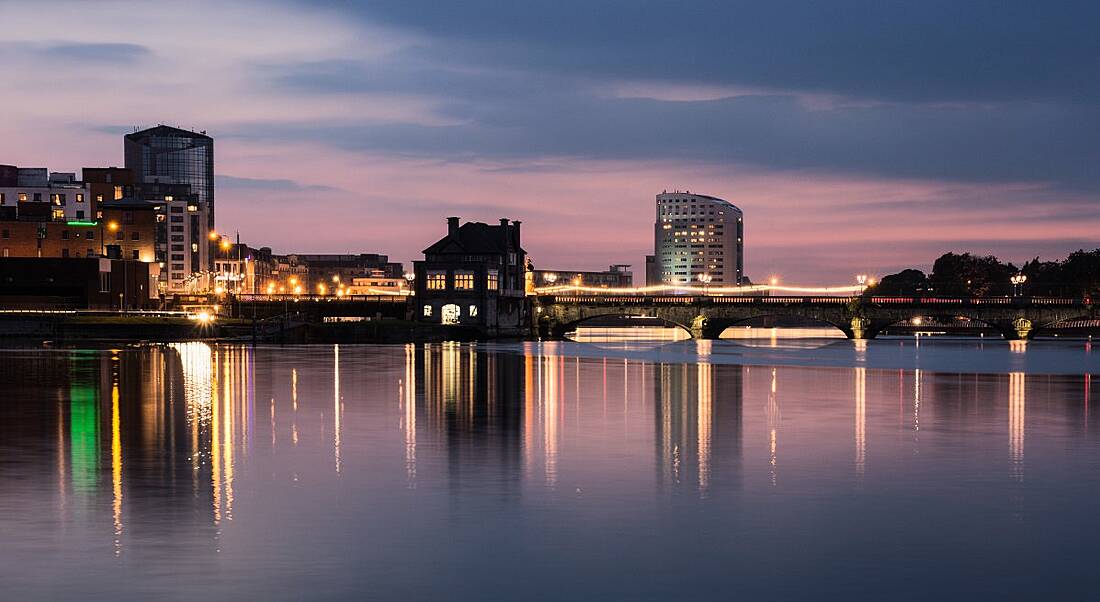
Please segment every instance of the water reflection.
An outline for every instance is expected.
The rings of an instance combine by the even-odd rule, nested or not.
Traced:
[[[27,571],[25,594],[44,579],[69,579],[64,571],[100,559],[101,591],[109,590],[111,573],[157,564],[140,577],[169,589],[166,575],[206,576],[224,585],[240,576],[211,568],[302,566],[302,573],[351,566],[383,581],[399,567],[478,562],[472,551],[504,547],[496,562],[514,574],[530,575],[541,562],[570,563],[568,554],[546,557],[545,549],[601,549],[636,535],[738,556],[793,554],[809,566],[824,553],[851,554],[835,541],[858,542],[885,530],[900,540],[919,542],[927,530],[989,527],[993,539],[1012,529],[999,518],[1053,521],[1028,487],[1083,487],[1100,441],[1091,425],[1092,378],[1027,374],[957,374],[850,367],[750,367],[715,361],[720,344],[699,341],[693,363],[655,363],[632,358],[576,357],[560,343],[527,344],[517,351],[492,351],[457,343],[392,347],[236,347],[190,343],[108,350],[21,351],[4,354],[0,369],[12,390],[0,413],[0,525],[11,538],[5,582]],[[656,568],[645,554],[624,544],[613,551],[639,575]],[[364,584],[347,575],[327,592],[363,591]],[[773,539],[813,538],[806,555]],[[273,580],[248,582],[249,591],[279,595]],[[915,527],[889,521],[906,511],[920,514]],[[739,533],[713,542],[708,533]],[[54,563],[68,553],[77,562]]]

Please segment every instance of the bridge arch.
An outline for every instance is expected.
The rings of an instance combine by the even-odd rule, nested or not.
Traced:
[[[775,311],[751,316],[734,317],[730,318],[720,317],[707,318],[705,332],[709,338],[719,338],[722,333],[729,329],[744,325],[748,322],[771,318],[797,318],[824,327],[831,327],[848,338],[853,338],[853,333],[850,324],[843,324],[833,320],[815,316],[807,316],[798,312]]]
[[[1039,336],[1048,333],[1051,329],[1058,328],[1071,328],[1073,323],[1078,322],[1083,322],[1087,320],[1096,321],[1097,317],[1086,314],[1081,315],[1069,318],[1064,318],[1047,321],[1038,324],[1034,324],[1031,333],[1031,337]]]
[[[951,312],[921,311],[917,310],[912,312],[911,316],[890,320],[881,321],[873,325],[869,338],[874,338],[887,329],[907,322],[912,323],[915,319],[946,320],[964,320],[972,322],[978,326],[997,332],[1005,340],[1013,340],[1021,338],[1020,331],[1031,331],[1030,321],[1026,324],[1019,324],[1013,320],[994,320],[979,318],[959,312]],[[929,328],[940,324],[928,324]],[[911,325],[919,327],[918,323]]]
[[[552,324],[547,320],[545,323],[548,328],[543,328],[556,330],[556,332],[547,332],[546,334],[559,338],[564,337],[566,333],[573,332],[579,327],[583,327],[587,323],[597,322],[611,318],[650,318],[660,325],[681,330],[687,334],[690,339],[694,334],[691,325],[659,315],[650,315],[619,311],[608,311],[603,313],[597,313],[562,323]]]

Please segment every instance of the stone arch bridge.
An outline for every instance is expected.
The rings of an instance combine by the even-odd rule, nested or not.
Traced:
[[[1016,297],[952,298],[796,296],[594,295],[538,295],[531,298],[533,327],[539,336],[560,338],[585,320],[605,316],[651,316],[685,328],[696,338],[716,339],[726,328],[756,317],[775,316],[791,316],[809,319],[833,325],[851,339],[872,339],[888,326],[918,317],[947,318],[966,317],[994,328],[1009,340],[1030,338],[1038,330],[1068,320],[1097,318],[1100,313],[1089,299],[1076,299]]]

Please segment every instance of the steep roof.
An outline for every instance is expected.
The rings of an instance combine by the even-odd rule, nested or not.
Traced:
[[[447,235],[423,251],[424,254],[462,253],[469,254],[479,254],[506,253],[508,249],[505,244],[504,235],[501,228],[507,228],[512,251],[524,252],[520,247],[516,228],[502,225],[491,225],[479,222],[467,222],[459,227],[454,235]]]

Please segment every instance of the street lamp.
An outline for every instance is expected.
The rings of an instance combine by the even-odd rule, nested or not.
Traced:
[[[555,273],[547,273],[543,276],[545,281],[552,286],[554,285],[558,278],[558,275]]]
[[[1021,273],[1019,273],[1010,277],[1010,281],[1014,286],[1014,296],[1020,296],[1021,292],[1021,287],[1027,281],[1027,276]]]
[[[712,280],[712,276],[708,274],[704,273],[700,273],[697,277],[703,286],[703,294],[706,295],[708,294],[708,289],[709,285]]]

